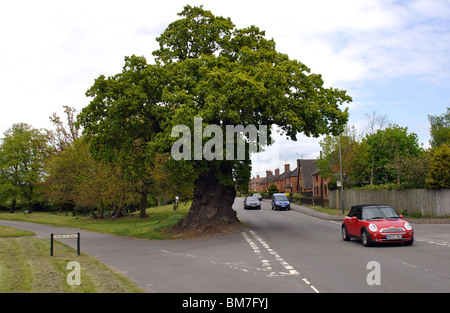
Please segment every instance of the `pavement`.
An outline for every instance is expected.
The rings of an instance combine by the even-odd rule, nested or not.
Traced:
[[[301,205],[296,204],[291,202],[291,209],[298,212],[311,216],[327,220],[339,221],[343,221],[344,216],[332,215],[314,210]],[[450,224],[450,218],[405,218],[408,222],[418,224]],[[269,199],[265,201],[270,201]]]
[[[293,203],[290,204],[291,210],[292,210],[311,216],[327,220],[339,221],[343,221],[344,217],[345,216],[333,215],[332,215],[322,212],[312,209],[308,208],[304,206]]]

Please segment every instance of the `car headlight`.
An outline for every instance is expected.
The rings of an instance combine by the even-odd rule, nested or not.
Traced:
[[[404,225],[406,229],[410,231],[411,229],[412,231],[412,226],[407,222],[406,221]]]
[[[374,224],[369,224],[369,229],[373,232],[377,231],[377,226]]]

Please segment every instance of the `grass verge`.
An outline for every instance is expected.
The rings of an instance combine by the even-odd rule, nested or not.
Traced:
[[[105,265],[93,258],[82,253],[79,257],[71,247],[55,241],[54,257],[49,257],[50,240],[27,237],[19,237],[34,235],[32,233],[0,225],[0,293],[135,293],[143,291],[117,271]],[[69,285],[68,276],[72,278],[71,273],[73,268],[66,269],[70,261],[77,261],[80,265],[80,285]]]
[[[349,211],[347,209],[344,214],[343,214],[341,209],[336,209],[325,207],[324,207],[317,205],[304,205],[304,206],[315,210],[319,212],[325,213],[330,215],[345,216],[347,215]]]
[[[173,206],[169,205],[147,209],[147,218],[139,218],[139,211],[125,216],[126,217],[112,219],[110,218],[94,219],[90,217],[77,216],[73,217],[69,212],[69,217],[64,213],[35,212],[26,215],[19,212],[14,213],[0,212],[0,219],[30,222],[45,224],[60,227],[67,227],[123,236],[145,239],[170,239],[174,238],[171,234],[165,231],[169,227],[175,224],[184,217],[189,212],[190,202],[188,203],[180,203],[177,211],[173,211]]]

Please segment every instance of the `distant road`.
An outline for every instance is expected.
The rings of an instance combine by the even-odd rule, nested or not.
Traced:
[[[363,247],[359,241],[344,242],[340,237],[340,221],[323,219],[303,214],[297,211],[272,211],[268,200],[263,201],[261,210],[243,210],[243,198],[237,198],[234,205],[240,219],[251,225],[251,229],[225,236],[193,240],[167,240],[157,241],[134,239],[80,230],[81,252],[97,257],[100,261],[116,268],[148,292],[225,293],[256,293],[273,292],[277,293],[384,292],[450,292],[450,224],[413,224],[415,231],[415,243],[411,246]],[[30,230],[42,238],[50,238],[50,233],[74,233],[74,229],[63,229],[44,225],[0,220],[0,224]],[[76,240],[60,239],[65,243],[75,247]]]

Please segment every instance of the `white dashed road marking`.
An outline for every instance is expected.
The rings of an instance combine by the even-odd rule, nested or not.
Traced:
[[[245,232],[241,232],[242,235],[258,257],[261,259],[261,263],[262,267],[260,270],[264,271],[269,272],[268,277],[282,276],[286,276],[291,275],[300,276],[300,273],[291,265],[282,258],[276,251],[271,248],[269,244],[265,242],[263,238],[253,231],[249,231],[249,232],[265,250],[261,249],[255,241]],[[287,271],[274,271],[272,266],[270,262],[267,258],[263,256],[264,251],[266,251]],[[307,278],[302,278],[302,281],[311,288],[314,292],[319,293],[319,290],[312,285]]]

